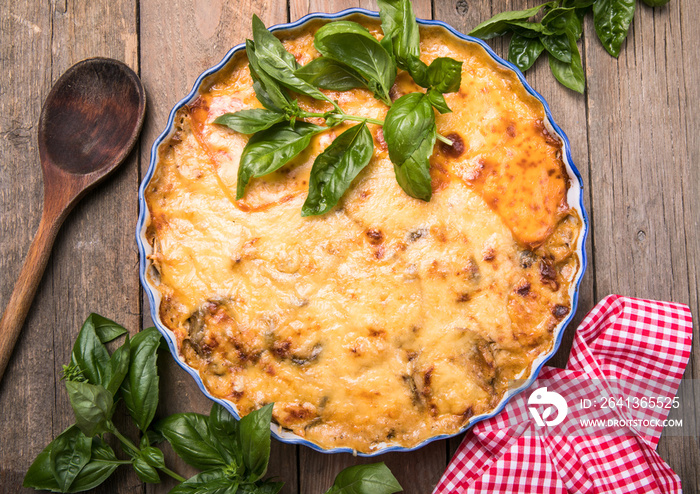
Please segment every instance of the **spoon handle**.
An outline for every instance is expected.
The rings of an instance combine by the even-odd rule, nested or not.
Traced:
[[[39,227],[31,245],[8,304],[0,322],[0,381],[1,381],[15,344],[23,326],[24,321],[31,306],[33,299],[49,258],[54,241],[65,215],[56,215],[44,209]]]

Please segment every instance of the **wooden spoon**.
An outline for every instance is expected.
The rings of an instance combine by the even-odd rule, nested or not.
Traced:
[[[66,216],[78,201],[88,190],[122,163],[136,142],[144,120],[146,102],[144,89],[137,75],[127,66],[119,61],[103,58],[95,58],[82,61],[73,66],[56,82],[43,105],[39,123],[38,140],[44,187],[44,205],[41,221],[0,324],[0,381],[2,377],[44,271],[56,236]]]

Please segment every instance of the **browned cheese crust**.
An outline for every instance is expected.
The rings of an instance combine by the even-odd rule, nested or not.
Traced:
[[[442,55],[464,61],[461,89],[445,96],[453,113],[436,116],[438,132],[457,141],[453,148],[438,144],[430,163],[434,195],[429,203],[410,198],[397,185],[380,126],[370,125],[376,146],[373,158],[335,209],[321,217],[300,217],[313,160],[349,123],[315,137],[310,148],[277,172],[250,182],[244,199],[235,201],[237,166],[248,137],[211,122],[223,113],[258,107],[244,52],[236,55],[226,68],[205,82],[197,100],[177,113],[175,132],[159,147],[156,171],[145,192],[151,219],[146,236],[153,246],[154,279],[161,294],[160,318],[175,333],[183,359],[198,371],[211,394],[233,401],[242,415],[273,401],[275,422],[324,448],[347,447],[366,453],[388,445],[411,447],[435,435],[457,433],[472,417],[493,410],[515,378],[529,375],[533,360],[552,348],[554,328],[569,314],[571,286],[581,266],[576,251],[582,220],[567,203],[568,176],[562,160],[562,143],[546,130],[544,107],[524,89],[513,72],[499,67],[478,44],[456,40],[440,28],[421,28],[422,59],[427,63]],[[383,119],[388,108],[368,91],[359,89],[341,93],[328,92],[347,113]],[[321,24],[314,22],[281,38],[302,65],[317,57],[312,36]],[[392,90],[392,99],[420,89],[402,72]],[[330,110],[330,104],[300,97],[300,107],[316,113]],[[362,20],[380,38],[379,25]]]

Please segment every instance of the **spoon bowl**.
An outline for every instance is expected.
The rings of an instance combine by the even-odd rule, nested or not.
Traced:
[[[47,263],[53,243],[63,221],[72,208],[87,191],[121,164],[135,145],[144,121],[146,100],[144,89],[137,75],[125,64],[116,60],[104,58],[91,58],[75,64],[63,74],[52,88],[42,108],[38,133],[39,152],[44,182],[44,206],[40,224],[0,323],[0,376],[1,380]]]
[[[144,117],[145,97],[143,88],[136,74],[126,65],[111,59],[93,58],[78,63],[70,68],[57,82],[49,94],[42,109],[39,126],[39,148],[42,165],[54,166],[72,174],[106,174],[126,157],[136,140]]]

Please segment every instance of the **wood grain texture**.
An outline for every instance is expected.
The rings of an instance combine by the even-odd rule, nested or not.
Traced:
[[[26,470],[33,459],[53,437],[73,422],[73,416],[60,378],[61,365],[66,362],[78,329],[90,311],[97,311],[135,329],[139,322],[139,287],[137,278],[125,266],[135,266],[137,255],[133,245],[133,220],[136,214],[136,202],[123,199],[132,196],[138,182],[135,152],[116,174],[86,196],[66,220],[59,234],[46,272],[0,389],[0,412],[2,416],[0,459],[0,492],[25,492],[20,486]],[[53,82],[69,67],[82,59],[97,56],[118,58],[137,70],[136,1],[59,2],[13,2],[12,8],[2,10],[2,118],[2,224],[2,266],[10,279],[15,279],[28,246],[28,240],[36,229],[42,204],[41,171],[37,157],[36,134],[40,106]],[[135,476],[124,469],[117,471],[113,485],[101,488],[96,492],[133,493],[135,486],[141,487]],[[12,281],[2,285],[2,305],[6,305]]]
[[[689,303],[695,318],[695,340],[698,336],[697,263],[698,232],[696,228],[699,212],[697,207],[698,183],[697,162],[698,146],[691,134],[696,133],[698,100],[696,85],[698,73],[697,63],[687,59],[686,51],[698,46],[698,34],[692,35],[685,17],[697,20],[699,11],[697,4],[690,2],[672,2],[665,7],[653,9],[640,5],[636,13],[633,28],[618,60],[606,55],[589,24],[586,33],[586,50],[589,85],[587,98],[592,201],[595,231],[593,241],[594,254],[597,266],[604,267],[595,271],[596,299],[611,293]],[[698,465],[700,454],[697,437],[662,437],[658,452],[680,476],[686,493],[696,493],[699,488]],[[698,379],[698,353],[697,348],[684,377]],[[680,402],[694,402],[697,420],[698,399],[684,387]]]
[[[30,492],[19,487],[29,464],[46,443],[74,420],[59,375],[83,319],[94,310],[135,329],[151,325],[148,302],[142,303],[133,233],[137,213],[135,197],[138,182],[148,165],[151,144],[164,127],[170,108],[191,89],[197,74],[219,61],[229,48],[250,36],[250,15],[257,12],[267,25],[293,20],[311,11],[334,12],[354,5],[376,10],[375,1],[310,0],[225,2],[221,0],[131,0],[87,2],[20,0],[0,12],[0,229],[0,267],[3,273],[0,301],[5,306],[41,214],[42,183],[36,144],[36,129],[41,104],[51,85],[66,68],[84,57],[103,55],[120,59],[141,72],[149,98],[149,113],[139,155],[140,173],[134,156],[118,173],[83,200],[65,223],[0,390],[0,493]],[[672,0],[667,7],[651,9],[639,4],[632,32],[617,61],[602,49],[588,17],[581,46],[588,82],[587,95],[580,96],[558,85],[543,57],[526,77],[550,104],[554,118],[571,140],[574,161],[584,177],[586,206],[592,221],[588,247],[589,262],[573,327],[597,300],[610,293],[688,302],[698,328],[700,267],[700,137],[700,95],[697,53],[700,48],[699,5],[688,0]],[[433,443],[418,452],[359,460],[349,455],[324,455],[274,441],[270,472],[286,482],[285,492],[324,493],[341,467],[361,462],[385,460],[409,492],[430,492],[460,438]],[[531,0],[422,0],[415,3],[418,17],[441,19],[464,33],[499,11],[525,8],[539,3]],[[167,354],[161,357],[161,404],[157,416],[183,411],[209,412],[210,403]],[[658,451],[681,477],[685,493],[698,493],[700,458],[697,437],[663,437]],[[173,483],[146,487],[124,467],[97,492],[165,494]],[[700,399],[691,386],[683,386],[680,397],[690,411],[683,420],[699,421]],[[694,349],[685,379],[700,379],[700,351]],[[573,333],[569,330],[553,364],[564,366]],[[507,54],[507,39],[490,42],[498,54]],[[170,455],[166,462],[179,472],[193,473]]]
[[[50,15],[48,3],[28,0],[24,2],[15,2],[12,9],[2,9],[0,14],[0,153],[3,158],[0,162],[0,236],[0,267],[3,281],[0,287],[0,303],[5,308],[34,234],[38,226],[42,210],[42,182],[36,137],[41,105],[51,86]],[[1,446],[0,451],[0,493],[16,492],[32,459],[53,437],[54,368],[51,356],[53,347],[52,334],[46,335],[46,328],[51,328],[53,319],[46,311],[42,314],[35,310],[30,314],[0,386]],[[42,284],[35,299],[34,307],[44,307],[51,302],[51,289]]]

